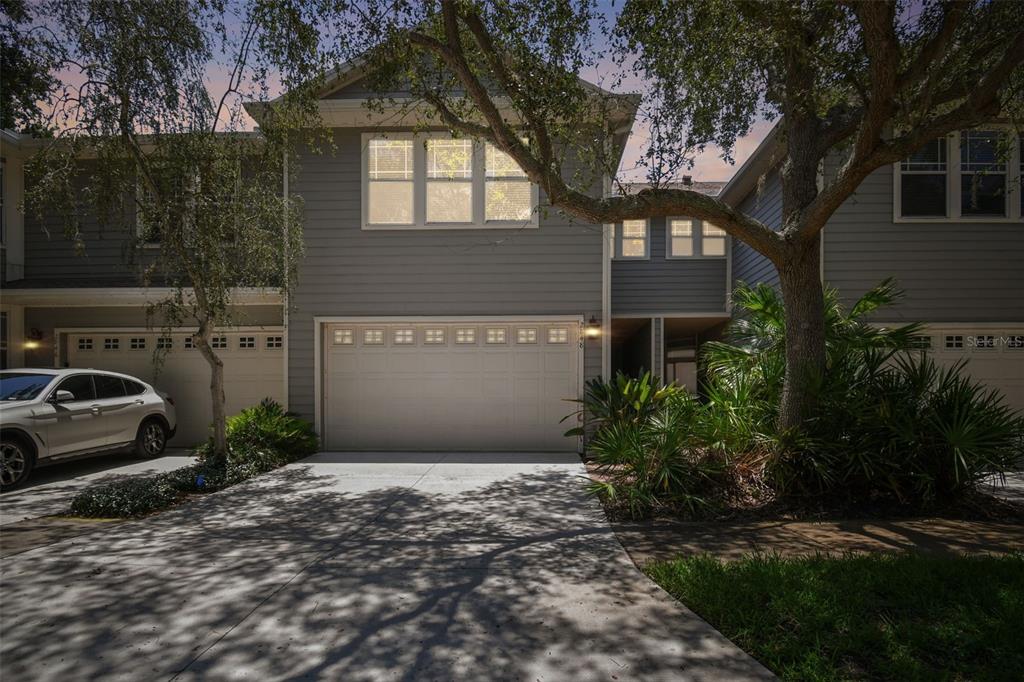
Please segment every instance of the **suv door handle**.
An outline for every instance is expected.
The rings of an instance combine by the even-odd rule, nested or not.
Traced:
[[[135,404],[140,405],[144,404],[146,402],[142,399],[137,399],[133,401]]]
[[[94,414],[100,414],[101,410],[101,406],[99,405],[91,405],[90,407],[90,411]]]

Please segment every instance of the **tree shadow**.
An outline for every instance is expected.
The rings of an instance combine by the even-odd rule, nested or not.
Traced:
[[[0,672],[5,680],[129,678],[221,679],[248,676],[258,679],[606,679],[767,678],[770,674],[637,572],[619,545],[599,506],[585,495],[575,466],[554,466],[497,474],[489,464],[437,465],[429,477],[414,467],[393,476],[355,477],[333,471],[344,462],[326,463],[317,457],[156,516],[11,557],[0,565],[4,597],[0,623]],[[467,465],[481,468],[460,475]]]

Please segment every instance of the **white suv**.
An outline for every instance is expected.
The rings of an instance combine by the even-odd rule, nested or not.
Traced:
[[[140,458],[160,455],[177,428],[173,399],[132,376],[92,369],[19,369],[0,372],[0,487],[6,489],[24,482],[35,466],[132,447]]]

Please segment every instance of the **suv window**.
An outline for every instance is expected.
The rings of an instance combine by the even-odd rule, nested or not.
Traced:
[[[93,375],[98,399],[102,399],[122,397],[126,395],[123,382],[120,377],[105,375]]]
[[[58,385],[56,390],[68,391],[72,393],[76,401],[95,400],[95,391],[93,383],[92,375],[82,374],[84,375],[76,375],[66,378]]]
[[[145,386],[137,382],[126,379],[123,379],[127,395],[132,396],[141,394],[145,392],[146,388]]]
[[[0,401],[7,401],[30,400],[36,398],[53,380],[53,375],[5,372],[0,375]]]

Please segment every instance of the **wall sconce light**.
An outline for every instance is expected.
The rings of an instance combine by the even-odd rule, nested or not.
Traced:
[[[587,324],[585,330],[585,337],[592,339],[598,338],[601,334],[601,326],[599,321],[592,315]]]
[[[32,349],[36,349],[40,347],[40,342],[43,337],[42,331],[37,328],[32,328],[28,333],[25,341],[23,345],[23,348],[31,350]]]

